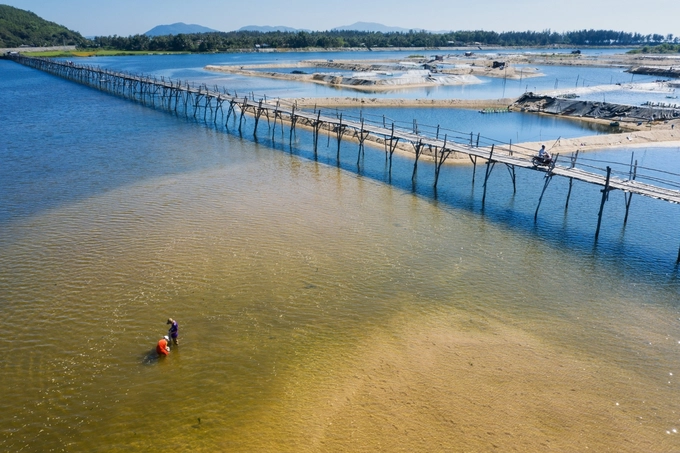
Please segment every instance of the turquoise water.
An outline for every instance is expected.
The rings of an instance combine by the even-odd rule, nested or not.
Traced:
[[[493,169],[482,208],[484,166],[478,166],[474,186],[471,166],[446,166],[434,194],[432,166],[421,160],[415,182],[411,181],[412,159],[395,155],[391,173],[382,150],[368,147],[357,165],[357,144],[345,141],[337,161],[335,143],[322,137],[315,157],[310,134],[300,129],[290,146],[287,132],[272,139],[263,121],[256,141],[249,118],[242,137],[232,124],[226,131],[142,106],[5,61],[0,61],[0,120],[4,126],[0,155],[0,298],[3,398],[0,402],[0,450],[11,451],[434,451],[539,450],[547,441],[557,451],[673,451],[678,444],[679,288],[675,263],[679,244],[677,206],[636,196],[627,226],[623,227],[623,194],[611,192],[598,244],[592,242],[601,195],[597,186],[574,184],[568,211],[564,207],[568,181],[552,180],[535,223],[533,217],[544,179],[538,172],[517,171],[517,194],[504,167]],[[646,166],[678,171],[677,148],[635,149],[635,158]],[[152,352],[170,315],[180,322],[180,346],[162,361]],[[463,111],[451,120],[493,131],[501,118]],[[194,56],[166,57],[163,71],[181,73],[196,63]],[[629,162],[631,150],[592,154],[606,160]],[[121,68],[144,67],[160,60],[121,58]],[[564,130],[552,123],[537,126],[555,136]],[[535,134],[533,118],[527,128],[517,123],[521,133]]]

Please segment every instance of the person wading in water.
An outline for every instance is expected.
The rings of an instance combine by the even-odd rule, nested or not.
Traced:
[[[168,332],[169,335],[174,345],[178,345],[178,325],[177,321],[173,320],[172,318],[168,318],[167,323],[165,324],[170,324],[171,326]]]

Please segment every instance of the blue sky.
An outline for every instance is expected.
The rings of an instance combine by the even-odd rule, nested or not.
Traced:
[[[465,0],[346,0],[336,1],[314,0],[121,0],[0,0],[4,4],[31,11],[48,20],[61,24],[86,36],[101,35],[116,35],[125,36],[144,33],[155,26],[181,22],[201,25],[221,31],[231,31],[247,25],[279,25],[312,30],[325,30],[358,22],[375,22],[390,26],[434,30],[446,30],[541,31],[547,29],[560,32],[584,29],[601,29],[680,36],[680,0]]]

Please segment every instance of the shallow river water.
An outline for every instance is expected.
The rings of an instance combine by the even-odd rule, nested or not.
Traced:
[[[436,198],[431,190],[431,168],[424,162],[412,187],[410,160],[396,157],[392,176],[386,173],[383,151],[368,148],[361,167],[356,166],[356,144],[347,143],[337,163],[333,143],[314,159],[309,135],[301,131],[293,146],[215,129],[91,90],[9,62],[0,61],[0,116],[4,135],[0,151],[0,366],[3,388],[0,404],[0,451],[325,451],[673,451],[680,448],[679,288],[676,266],[678,210],[663,203],[635,198],[627,231],[620,226],[620,206],[612,207],[599,244],[593,247],[592,236],[599,200],[598,188],[583,187],[564,213],[564,183],[554,183],[536,224],[532,220],[542,181],[540,175],[522,174],[514,197],[505,175],[497,168],[484,210],[480,207],[481,183],[471,186],[471,167],[447,167]],[[169,315],[180,322],[180,343],[167,358],[157,359],[153,346],[165,334]]]

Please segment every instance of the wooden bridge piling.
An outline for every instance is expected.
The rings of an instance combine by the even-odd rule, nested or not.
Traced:
[[[369,134],[369,133],[364,131],[364,120],[365,119],[361,118],[361,126],[357,137],[359,142],[359,146],[357,160],[357,166],[359,166],[361,157],[364,155],[364,143]]]
[[[254,115],[255,120],[254,122],[254,126],[253,135],[257,137],[257,129],[260,117],[263,111],[262,106],[262,100],[258,101],[258,106],[255,110]]]
[[[242,124],[244,116],[248,103],[248,96],[244,97],[243,103],[239,106],[240,108],[239,126],[238,130],[240,135],[241,133],[242,135]]]
[[[436,193],[438,181],[440,173],[441,167],[445,161],[449,157],[453,150],[448,150],[446,146],[448,137],[447,134],[445,134],[443,146],[441,147],[441,151],[438,152],[438,148],[435,147],[435,172],[434,189]]]
[[[513,187],[513,194],[516,194],[516,183],[515,166],[510,164],[505,163],[506,167],[510,175]]]
[[[624,226],[626,225],[628,220],[629,210],[632,199],[633,193],[631,192],[624,192],[625,210],[624,223],[623,221]],[[631,168],[629,172],[629,180],[634,181],[636,177],[637,173],[637,160],[633,165],[634,153],[632,151],[631,160]]]
[[[475,155],[469,154],[468,156],[470,159],[473,165],[472,177],[472,181],[471,183],[474,187],[476,170],[477,160],[477,155]]]
[[[552,172],[547,172],[544,178],[544,185],[536,207],[534,218],[534,222],[536,222],[538,213],[542,200],[542,199],[553,176]]]
[[[389,142],[389,171],[391,174],[392,166],[392,158],[400,139],[400,137],[395,137],[395,127],[394,122],[392,122],[390,135]]]
[[[339,123],[336,127],[337,150],[336,159],[339,164],[340,161],[340,157],[341,143],[342,137],[344,133],[345,128],[342,123],[342,113],[340,113],[339,118]]]
[[[606,181],[604,187],[601,191],[602,193],[602,197],[599,210],[597,226],[595,236],[595,242],[598,241],[601,223],[604,205],[608,198],[609,190],[609,184],[611,173],[611,167],[607,166],[607,172]]]
[[[565,212],[568,208],[569,202],[572,189],[573,181],[574,177],[569,177],[569,187],[566,199],[565,208]],[[570,169],[576,168],[575,167],[579,152],[579,150],[578,150],[570,156]]]
[[[318,146],[319,131],[322,124],[320,120],[321,114],[321,110],[319,110],[317,114],[316,120],[314,120],[312,124],[313,132],[313,146],[315,158],[317,156]]]
[[[492,144],[489,157],[487,160],[485,176],[483,187],[482,206],[483,207],[485,206],[485,202],[487,186],[488,179],[495,165],[496,161],[493,160],[494,146]]]
[[[290,118],[290,122],[289,143],[289,147],[292,147],[292,140],[293,136],[295,133],[296,124],[298,117],[295,112],[296,108],[296,104],[293,104]]]
[[[416,177],[418,161],[423,149],[422,139],[416,143],[412,143],[415,153],[412,176],[411,180],[414,181]]]

